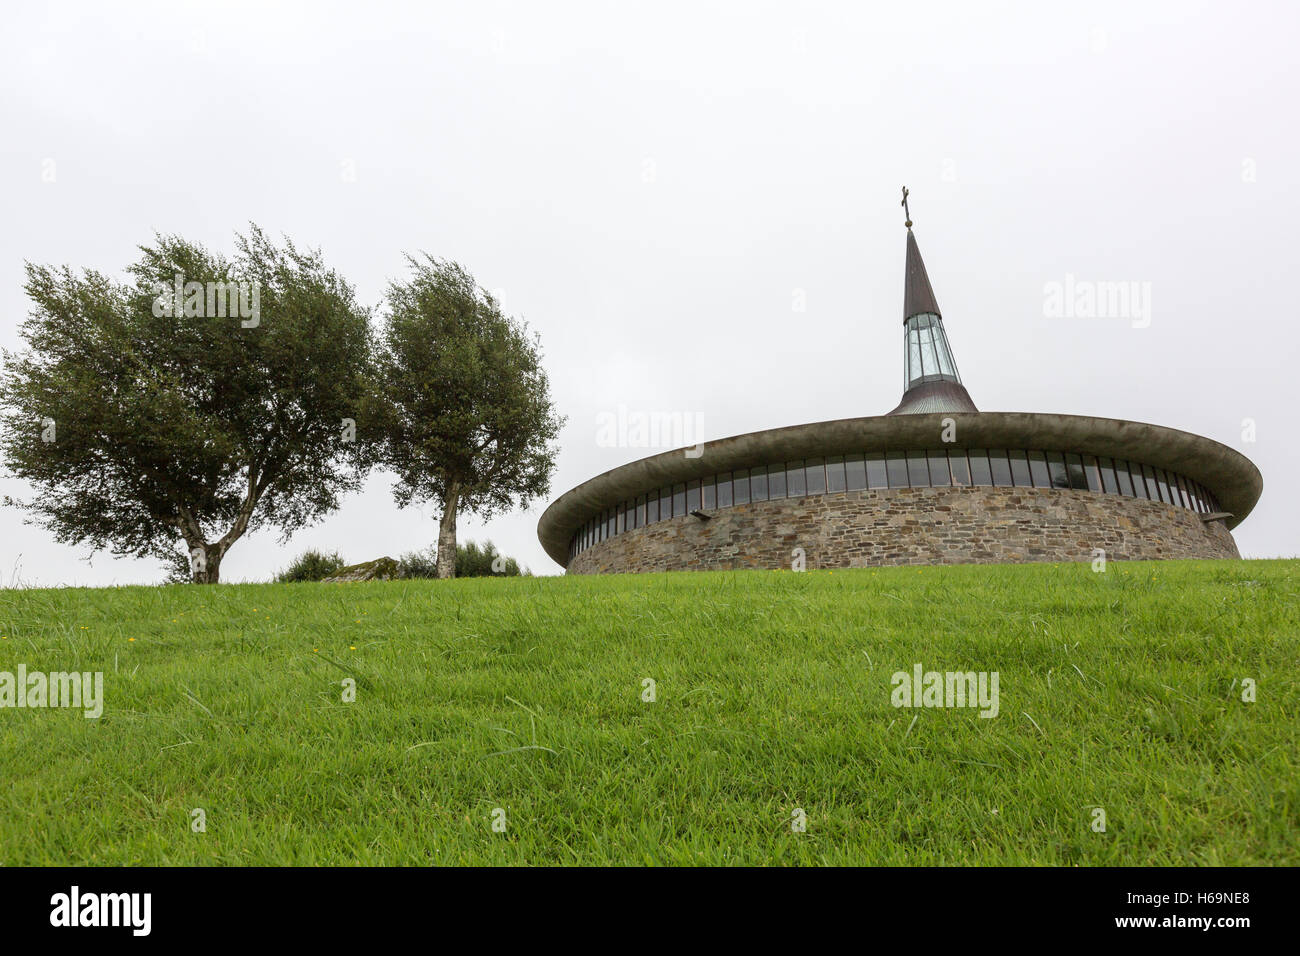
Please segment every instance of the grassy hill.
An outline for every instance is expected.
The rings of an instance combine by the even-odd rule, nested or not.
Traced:
[[[1300,561],[1115,563],[1098,575],[1087,564],[400,582],[0,591],[0,671],[103,670],[106,704],[98,721],[73,710],[0,710],[0,864],[28,864],[830,863],[845,864],[1295,864],[1300,862]],[[1000,714],[989,720],[970,709],[895,709],[890,675],[920,664],[927,670],[999,672]],[[1257,681],[1257,702],[1241,701],[1241,678]],[[791,832],[793,810],[806,812],[806,833]],[[204,810],[207,832],[191,832],[193,810]],[[356,702],[343,702],[345,677],[357,681]],[[1094,807],[1105,809],[1106,832],[1093,832]],[[655,702],[642,701],[644,679],[655,680]],[[495,809],[505,810],[505,832],[491,829]]]

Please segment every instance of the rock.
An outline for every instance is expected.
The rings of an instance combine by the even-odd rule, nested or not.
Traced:
[[[341,569],[331,576],[322,579],[322,583],[336,583],[394,579],[398,574],[398,562],[390,557],[382,557],[371,561],[346,567]]]

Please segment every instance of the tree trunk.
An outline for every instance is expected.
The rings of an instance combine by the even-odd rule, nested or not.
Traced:
[[[439,579],[455,578],[456,552],[456,514],[459,501],[459,491],[457,483],[451,483],[448,489],[440,522],[437,552],[436,574]]]
[[[222,538],[211,544],[203,540],[201,527],[188,508],[181,504],[180,516],[177,522],[189,553],[192,582],[198,584],[214,584],[219,582],[220,565],[225,553],[246,531],[263,487],[258,481],[256,470],[250,466],[247,494],[241,505],[233,525]]]
[[[219,583],[220,562],[224,553],[219,544],[205,544],[190,549],[193,583],[200,584],[212,584]]]

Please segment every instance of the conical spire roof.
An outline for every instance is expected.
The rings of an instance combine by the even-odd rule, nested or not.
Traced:
[[[907,232],[906,249],[904,304],[904,320],[916,315],[927,313],[941,315],[918,245],[909,223]]]

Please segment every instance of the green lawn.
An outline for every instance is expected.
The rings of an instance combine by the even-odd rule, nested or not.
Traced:
[[[0,591],[0,671],[103,670],[106,702],[101,720],[73,710],[0,709],[0,864],[41,864],[1293,864],[1300,863],[1300,561],[1115,563],[1098,575],[1085,564],[408,582]],[[999,672],[1000,715],[988,720],[969,709],[894,709],[890,676],[920,663],[928,670]],[[1241,701],[1241,678],[1257,682],[1257,702]],[[206,833],[191,832],[193,809],[205,810]],[[643,679],[655,680],[657,701],[642,702]],[[806,811],[806,832],[791,831],[794,809]],[[1092,831],[1096,806],[1105,808],[1106,833]],[[494,809],[505,809],[506,832],[492,831]],[[342,701],[347,677],[358,683],[355,703]]]

